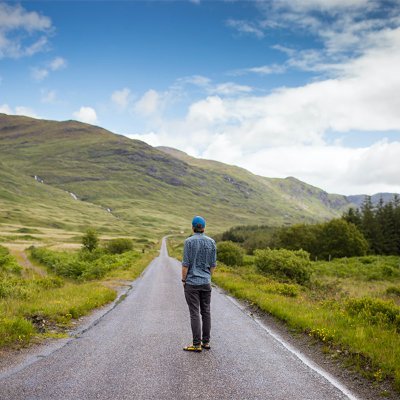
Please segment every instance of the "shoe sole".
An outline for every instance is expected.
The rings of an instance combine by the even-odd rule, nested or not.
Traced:
[[[193,352],[202,352],[202,349],[191,349],[183,348],[184,351]]]

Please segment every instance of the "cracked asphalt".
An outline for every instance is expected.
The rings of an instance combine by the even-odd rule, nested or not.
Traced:
[[[220,400],[225,399],[318,400],[355,399],[328,381],[322,374],[311,368],[242,310],[217,288],[213,288],[212,299],[212,350],[199,353],[186,353],[181,348],[191,342],[189,315],[180,280],[180,263],[168,256],[164,240],[160,254],[149,266],[125,299],[93,326],[77,338],[20,370],[0,379],[0,399],[64,399],[207,399]]]

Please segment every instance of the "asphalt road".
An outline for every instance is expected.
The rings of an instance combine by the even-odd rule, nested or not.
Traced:
[[[159,257],[152,262],[127,297],[93,327],[55,351],[20,370],[0,379],[0,399],[158,399],[225,399],[322,400],[355,398],[331,379],[327,379],[318,368],[307,365],[307,361],[288,348],[261,325],[244,312],[229,298],[214,287],[212,297],[212,350],[199,353],[189,353],[182,351],[182,347],[191,341],[188,310],[184,298],[180,277],[180,263],[168,256],[164,242]]]

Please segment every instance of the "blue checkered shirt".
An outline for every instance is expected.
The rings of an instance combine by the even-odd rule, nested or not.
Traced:
[[[186,279],[186,283],[190,285],[200,285],[209,284],[211,281],[211,275],[210,268],[217,266],[216,265],[216,245],[213,239],[201,233],[196,233],[185,240],[184,246],[182,266],[187,267],[188,271]]]

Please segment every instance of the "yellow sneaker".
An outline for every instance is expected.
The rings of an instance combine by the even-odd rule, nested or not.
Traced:
[[[200,345],[196,345],[198,346],[191,344],[193,345],[189,345],[183,348],[184,351],[201,352],[202,350],[202,346]]]

